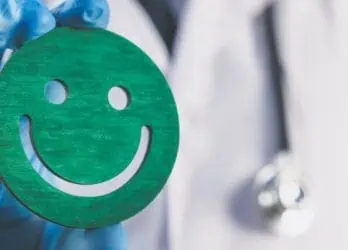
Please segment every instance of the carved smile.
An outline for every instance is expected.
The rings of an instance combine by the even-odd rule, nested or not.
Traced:
[[[96,197],[105,195],[115,191],[120,188],[132,179],[141,167],[146,155],[148,147],[149,148],[151,132],[149,128],[144,125],[141,129],[141,136],[138,147],[133,159],[128,166],[119,174],[111,179],[101,183],[90,185],[83,185],[69,182],[54,174],[44,163],[38,152],[36,152],[33,141],[31,137],[31,119],[27,116],[22,116],[20,120],[20,136],[24,152],[28,160],[33,168],[47,183],[61,191],[72,195],[84,197]]]

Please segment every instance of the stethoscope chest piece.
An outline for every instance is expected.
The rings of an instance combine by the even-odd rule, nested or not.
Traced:
[[[274,161],[270,164],[262,168],[257,174],[254,182],[257,200],[257,203],[266,226],[271,232],[279,236],[293,237],[298,236],[306,232],[312,224],[314,217],[314,208],[309,195],[301,171],[295,167],[290,154],[282,152],[278,154]]]

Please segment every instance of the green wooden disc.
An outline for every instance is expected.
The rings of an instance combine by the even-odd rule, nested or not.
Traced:
[[[165,79],[158,68],[140,49],[124,38],[103,30],[76,30],[68,28],[59,28],[36,40],[29,42],[14,54],[0,75],[0,175],[13,194],[26,206],[38,215],[46,219],[65,226],[81,228],[95,228],[117,223],[134,215],[148,205],[162,189],[169,176],[175,161],[178,147],[179,129],[177,110],[173,96]],[[142,136],[141,129],[146,126],[150,132],[147,150],[139,170],[121,187],[106,194],[94,196],[82,196],[65,192],[44,180],[33,168],[25,155],[19,133],[19,120],[23,115],[31,119],[31,135],[34,147],[41,160],[54,175],[68,182],[90,187],[105,182],[124,172],[135,156]],[[49,103],[44,96],[44,88],[51,80],[57,80],[65,84],[68,92],[68,99],[60,105]],[[121,87],[127,92],[129,99],[127,107],[122,110],[115,110],[108,100],[108,93],[112,87]]]

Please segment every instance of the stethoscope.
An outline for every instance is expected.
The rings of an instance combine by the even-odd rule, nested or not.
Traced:
[[[279,107],[280,127],[282,135],[280,151],[271,162],[259,170],[254,179],[254,186],[256,202],[263,220],[269,231],[275,235],[282,236],[293,237],[298,236],[306,232],[312,224],[315,216],[315,210],[309,192],[303,172],[296,164],[293,159],[288,141],[285,118],[284,100],[283,95],[284,91],[284,87],[282,83],[282,71],[276,46],[276,38],[273,18],[274,12],[274,6],[271,6],[266,9],[264,17],[264,22],[266,29],[267,38],[273,71],[273,80],[276,92],[278,107]]]

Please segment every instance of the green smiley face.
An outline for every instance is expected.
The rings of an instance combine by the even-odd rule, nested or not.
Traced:
[[[179,128],[177,111],[174,99],[167,83],[160,71],[148,57],[137,47],[124,38],[103,30],[75,30],[67,28],[59,28],[37,40],[28,43],[14,54],[0,75],[0,174],[12,193],[26,206],[38,215],[46,219],[65,226],[81,228],[95,228],[117,223],[134,215],[148,205],[162,189],[172,170],[178,149]],[[37,173],[27,158],[21,142],[19,122],[24,115],[31,121],[30,134],[34,148],[45,167],[62,185],[55,186]],[[54,79],[63,83],[68,93],[67,100],[59,105],[48,102],[44,94],[46,84]],[[127,93],[128,103],[123,109],[117,110],[108,102],[108,95],[114,87],[119,87]],[[125,180],[123,186],[110,188],[111,183],[122,175]],[[141,160],[138,168],[129,170],[136,156]],[[73,187],[71,192],[65,189],[69,185]],[[140,144],[145,145],[146,150],[141,150]]]

